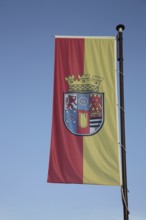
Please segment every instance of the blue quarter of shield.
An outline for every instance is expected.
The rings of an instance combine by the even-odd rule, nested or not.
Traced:
[[[65,110],[64,115],[64,117],[65,123],[67,127],[71,132],[76,133],[77,129],[77,110]]]
[[[89,111],[90,105],[90,98],[89,94],[78,94],[77,98],[78,108],[80,110],[82,110]]]

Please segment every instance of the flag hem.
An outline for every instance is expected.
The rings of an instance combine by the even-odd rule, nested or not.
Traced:
[[[117,72],[117,55],[116,51],[117,47],[117,40],[115,40],[115,45],[114,43],[115,49],[115,80],[116,78],[115,82],[115,86],[116,102],[117,104],[116,109],[117,125],[118,133],[117,131],[118,137],[118,144],[117,142],[118,147],[119,161],[119,169],[120,181],[120,185],[122,185],[122,180],[121,165],[121,158],[120,147],[119,142],[120,144],[120,138],[119,123],[119,116],[118,118],[119,114],[119,107],[118,92],[118,84],[117,79],[118,81]]]
[[[67,36],[63,35],[54,35],[54,38],[81,38],[86,39],[84,38],[97,39],[116,39],[116,36],[73,36],[65,35]]]

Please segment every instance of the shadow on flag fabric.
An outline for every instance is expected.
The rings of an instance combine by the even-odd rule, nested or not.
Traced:
[[[112,37],[61,37],[55,37],[55,57],[54,80],[53,113],[52,111],[52,129],[48,178],[48,182],[55,183],[69,183],[88,184],[111,185],[121,185],[120,157],[118,141],[118,129],[117,96],[117,89],[116,85],[117,81],[116,76],[116,39]]]

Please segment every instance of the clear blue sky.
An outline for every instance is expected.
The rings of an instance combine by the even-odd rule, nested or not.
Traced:
[[[146,45],[145,41],[146,35],[146,0],[83,0],[14,0],[0,0],[0,220],[7,220],[87,220],[123,220],[123,212],[120,191],[120,187],[111,187],[79,185],[47,184],[47,175],[50,143],[51,125],[54,60],[54,42],[53,35],[87,35],[100,36],[116,35],[116,25],[120,23],[125,24],[126,28],[124,32],[124,57],[125,89],[126,132],[127,154],[127,163],[129,198],[130,220],[146,220],[146,155],[145,132],[146,120],[145,111],[146,105],[145,101],[146,87]]]

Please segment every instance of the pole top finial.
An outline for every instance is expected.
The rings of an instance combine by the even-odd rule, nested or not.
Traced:
[[[123,32],[125,28],[126,27],[122,24],[120,24],[116,26],[116,30],[120,32]]]

